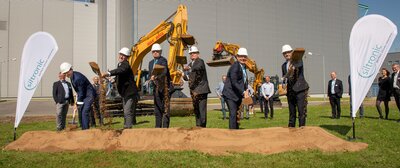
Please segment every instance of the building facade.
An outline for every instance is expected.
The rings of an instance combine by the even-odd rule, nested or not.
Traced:
[[[177,0],[99,0],[84,2],[61,0],[28,0],[24,1],[0,0],[0,59],[1,63],[0,82],[0,97],[16,97],[19,77],[19,68],[23,45],[28,37],[36,31],[45,31],[51,33],[58,42],[59,50],[45,73],[40,84],[35,93],[34,97],[50,97],[52,84],[56,80],[60,64],[65,61],[72,63],[75,70],[82,72],[89,78],[94,75],[87,62],[94,61],[98,62],[102,69],[113,69],[117,66],[116,54],[121,47],[130,47],[140,38],[173,13],[179,4],[187,5],[188,12],[188,32],[196,38],[201,57],[206,61],[212,58],[212,49],[216,41],[220,40],[224,42],[235,43],[247,48],[250,57],[256,61],[258,66],[265,70],[266,75],[281,75],[281,65],[284,61],[281,52],[281,46],[288,43],[294,48],[306,48],[306,53],[304,58],[305,70],[305,76],[310,85],[310,94],[325,94],[331,71],[336,71],[339,79],[346,80],[349,73],[349,57],[348,42],[351,29],[358,17],[357,0],[266,0],[193,0],[189,1]],[[215,88],[221,79],[221,75],[226,74],[229,67],[207,67],[210,88]],[[143,62],[143,68],[147,68],[147,63],[153,58],[148,53]],[[168,51],[168,43],[162,43],[163,50]],[[189,93],[186,86],[183,93]],[[17,58],[16,62],[11,60]]]

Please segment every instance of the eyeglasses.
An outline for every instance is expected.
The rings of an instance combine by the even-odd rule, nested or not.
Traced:
[[[158,53],[162,52],[158,50],[155,50],[151,52],[154,53],[156,52]]]

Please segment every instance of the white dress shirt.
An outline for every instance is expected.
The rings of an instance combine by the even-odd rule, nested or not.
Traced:
[[[261,92],[262,90],[262,94],[265,98],[266,97],[268,96],[269,98],[272,97],[273,93],[274,95],[274,84],[270,82],[268,84],[267,82],[263,84],[262,87]]]

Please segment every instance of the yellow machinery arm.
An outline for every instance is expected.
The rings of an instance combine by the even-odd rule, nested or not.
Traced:
[[[207,65],[214,67],[231,65],[234,62],[233,57],[236,56],[240,46],[236,44],[226,43],[219,41],[217,41],[213,50],[213,60],[206,63],[209,64]],[[256,91],[257,87],[263,84],[264,69],[262,68],[259,69],[255,61],[249,57],[248,58],[246,64],[246,68],[255,75],[255,80],[252,87],[256,93]]]
[[[170,45],[170,49],[168,59],[168,67],[170,71],[173,85],[180,85],[182,74],[182,72],[177,69],[187,63],[186,62],[186,57],[182,54],[187,47],[187,45],[193,45],[195,41],[192,35],[187,34],[187,10],[185,5],[179,5],[177,11],[163,21],[152,30],[141,38],[131,49],[131,55],[128,60],[132,69],[134,75],[137,75],[136,85],[139,86],[140,82],[141,68],[143,59],[146,54],[150,52],[152,45],[156,43],[161,43],[167,39]],[[174,17],[173,21],[168,21],[173,17]]]

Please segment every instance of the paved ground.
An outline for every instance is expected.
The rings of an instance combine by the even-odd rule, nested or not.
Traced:
[[[32,100],[29,105],[26,112],[25,112],[24,116],[44,116],[55,115],[56,108],[53,100],[51,99],[46,99],[42,98],[40,99],[32,99]],[[15,116],[16,108],[16,100],[9,100],[5,101],[1,101],[0,104],[0,117],[13,116]],[[208,110],[219,109],[220,109],[220,104],[218,103],[209,103],[208,106]],[[326,103],[322,101],[312,101],[314,102],[309,102],[310,105],[316,105]],[[287,103],[285,102],[284,101],[283,106],[283,107],[287,107]],[[71,106],[68,113],[72,113],[72,107]]]

